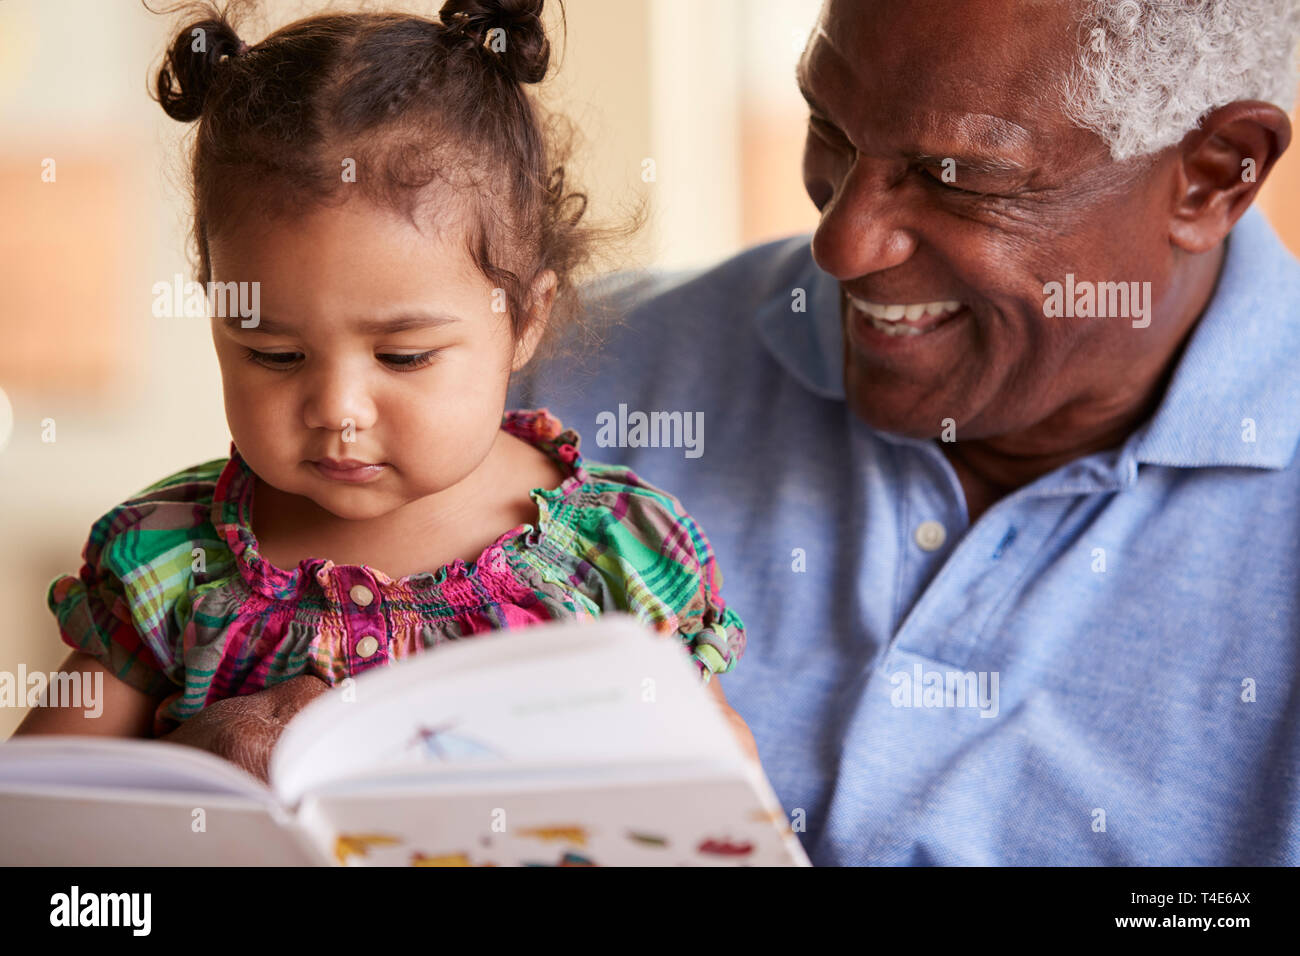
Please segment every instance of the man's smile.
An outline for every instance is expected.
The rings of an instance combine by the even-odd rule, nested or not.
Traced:
[[[963,310],[964,304],[957,300],[940,300],[918,303],[884,303],[871,301],[845,292],[848,300],[857,312],[864,315],[877,330],[890,335],[918,335],[932,330]]]
[[[877,303],[846,294],[846,318],[850,338],[861,349],[871,351],[908,349],[924,345],[940,344],[972,314],[969,307],[956,300],[942,300],[926,303]]]

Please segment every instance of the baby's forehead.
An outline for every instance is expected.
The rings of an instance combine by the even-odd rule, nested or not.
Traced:
[[[324,219],[387,220],[426,235],[447,231],[458,233],[469,229],[484,213],[509,218],[505,211],[492,208],[502,203],[476,189],[469,182],[450,182],[439,179],[420,185],[397,188],[387,184],[373,184],[368,188],[331,184],[293,182],[274,174],[261,173],[247,177],[233,175],[211,199],[207,228],[212,241],[230,236],[238,240],[263,234],[283,226]]]
[[[480,232],[478,211],[470,200],[443,187],[401,204],[382,203],[360,193],[326,201],[265,204],[250,201],[229,209],[227,215],[208,228],[208,246],[214,272],[227,263],[275,260],[277,250],[296,250],[293,254],[311,257],[336,255],[385,256],[395,260],[410,260],[434,256],[457,260],[468,257]]]
[[[244,332],[250,336],[291,337],[310,337],[315,330],[348,334],[356,337],[369,338],[424,332],[455,331],[457,325],[468,321],[465,317],[419,305],[371,306],[356,314],[348,314],[340,311],[330,315],[328,323],[292,321],[272,316],[258,316],[256,323],[250,323],[237,314],[213,317],[213,321],[218,322],[231,332]]]
[[[490,280],[472,257],[470,238],[455,223],[444,218],[417,224],[397,212],[362,201],[340,205],[320,206],[293,216],[281,216],[246,224],[224,234],[210,246],[212,282],[259,282],[263,314],[270,319],[283,318],[292,324],[309,323],[336,328],[338,316],[369,318],[419,313],[435,307],[456,314],[479,311],[499,283]]]

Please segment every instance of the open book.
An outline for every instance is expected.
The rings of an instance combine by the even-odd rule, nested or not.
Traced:
[[[624,614],[608,614],[591,623],[553,623],[477,636],[359,675],[317,698],[290,721],[271,756],[270,787],[215,754],[162,741],[78,736],[24,736],[0,744],[0,865],[809,865],[760,766],[746,757],[679,642],[652,633]]]

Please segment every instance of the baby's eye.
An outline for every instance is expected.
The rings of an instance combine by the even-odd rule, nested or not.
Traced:
[[[246,348],[245,353],[248,360],[266,367],[281,369],[290,367],[302,357],[300,353],[292,352],[263,352]]]
[[[395,370],[408,371],[419,369],[429,365],[441,349],[434,349],[423,353],[405,354],[382,354],[375,356],[381,361]],[[266,352],[245,348],[246,359],[252,362],[270,368],[284,370],[295,366],[303,357],[301,353],[291,352]]]
[[[409,354],[382,354],[377,357],[395,369],[403,371],[408,371],[424,367],[430,364],[435,357],[442,349],[434,349],[423,353]]]

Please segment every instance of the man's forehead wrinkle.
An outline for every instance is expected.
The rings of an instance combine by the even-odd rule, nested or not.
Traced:
[[[990,80],[971,67],[987,66],[988,57],[972,55],[970,63],[955,63],[946,68],[918,70],[901,43],[866,44],[870,55],[864,55],[863,40],[867,37],[853,36],[845,23],[837,30],[828,30],[824,19],[814,28],[813,36],[795,74],[806,97],[822,108],[842,108],[872,99],[889,101],[891,110],[903,105],[903,94],[914,103],[933,112],[972,116],[988,130],[979,138],[980,145],[1026,148],[1034,140],[1028,129],[1002,111],[1003,115],[974,107],[989,105]],[[1029,61],[1010,74],[1043,74],[1042,52],[1036,52]],[[969,101],[970,109],[962,109],[961,99]],[[1035,93],[1042,83],[1034,83]],[[849,50],[843,47],[852,39]]]
[[[925,0],[832,0],[823,7],[798,73],[811,101],[852,140],[898,131],[900,118],[909,125],[923,112],[942,117],[942,123],[922,118],[934,138],[913,147],[951,143],[953,148],[1009,154],[1026,161],[1053,147],[1062,114],[1056,92],[1078,46],[1068,3],[1025,4],[1018,0],[1001,3],[930,3]],[[924,56],[926,69],[917,69],[918,58]]]
[[[1006,118],[983,112],[957,112],[930,113],[933,123],[931,130],[933,134],[955,133],[959,142],[967,143],[976,148],[997,152],[1025,154],[1031,153],[1034,139],[1029,130]]]
[[[843,128],[846,134],[860,145],[865,145],[866,138],[881,134],[891,138],[906,137],[907,142],[893,142],[892,146],[924,151],[939,144],[955,149],[1027,156],[1032,154],[1034,137],[1027,128],[1010,119],[985,112],[966,111],[953,107],[956,84],[944,87],[945,93],[936,97],[943,107],[931,108],[907,102],[901,97],[880,97],[865,83],[858,83],[852,96],[836,95],[834,69],[848,70],[849,65],[833,45],[819,45],[811,48],[796,72],[797,81],[809,105]],[[914,100],[920,89],[916,84],[907,84],[906,95]]]

